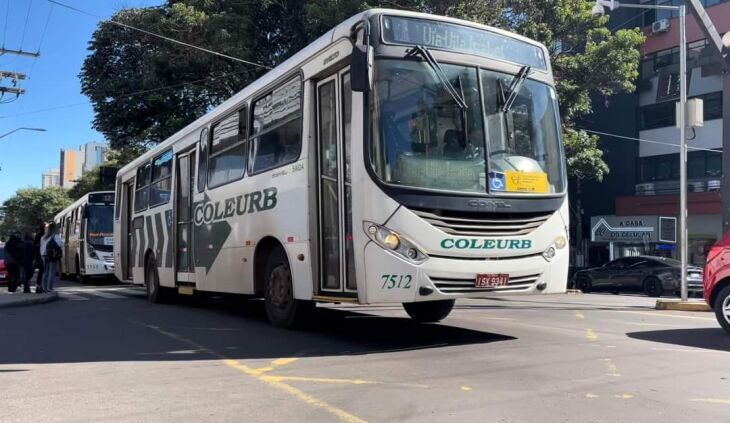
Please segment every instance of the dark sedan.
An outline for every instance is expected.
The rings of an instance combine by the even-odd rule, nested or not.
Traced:
[[[620,258],[609,262],[600,267],[577,271],[574,277],[574,286],[585,292],[598,291],[603,290],[618,293],[622,291],[641,291],[652,297],[658,297],[666,293],[680,294],[680,283],[681,265],[679,261],[663,257],[647,256],[633,256]],[[688,266],[688,292],[702,295],[703,290],[702,277],[702,269],[694,266]]]

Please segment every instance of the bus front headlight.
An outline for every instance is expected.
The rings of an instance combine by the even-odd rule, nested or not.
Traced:
[[[545,260],[550,261],[556,256],[557,250],[565,248],[567,244],[567,240],[565,236],[561,235],[556,237],[552,244],[545,250],[542,254]]]
[[[424,262],[428,257],[425,253],[421,252],[412,242],[395,232],[384,226],[379,225],[372,222],[364,221],[363,228],[368,237],[383,248],[392,252],[412,263],[417,264]]]
[[[92,245],[87,243],[87,253],[90,258],[95,259],[99,259],[99,258],[95,250]]]

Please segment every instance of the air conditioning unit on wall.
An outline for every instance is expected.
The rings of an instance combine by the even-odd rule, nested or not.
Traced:
[[[671,25],[669,19],[662,19],[652,23],[651,29],[651,33],[654,34],[664,33],[669,31]]]

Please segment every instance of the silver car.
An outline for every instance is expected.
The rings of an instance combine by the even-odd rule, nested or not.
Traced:
[[[666,293],[679,295],[681,283],[680,279],[681,265],[678,260],[655,256],[634,256],[620,258],[609,262],[600,267],[578,271],[574,276],[573,285],[584,292],[599,291],[609,291],[615,293],[626,291],[639,291],[653,297],[658,297]],[[703,294],[702,269],[695,266],[688,266],[688,291],[693,294]]]

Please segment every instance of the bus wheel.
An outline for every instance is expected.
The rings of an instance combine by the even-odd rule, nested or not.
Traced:
[[[160,286],[155,257],[152,256],[148,258],[145,267],[145,278],[147,297],[149,302],[157,304],[163,303],[169,301],[169,294],[168,289]]]
[[[294,299],[291,271],[286,254],[280,246],[271,251],[266,264],[265,273],[266,278],[264,291],[266,313],[271,324],[278,327],[287,328],[304,323],[309,313],[314,307],[314,302]]]
[[[441,321],[449,315],[455,303],[455,300],[444,300],[421,302],[407,303],[403,303],[403,306],[408,315],[414,320],[420,323],[431,323]]]
[[[86,284],[87,282],[87,278],[81,273],[80,268],[80,261],[78,255],[75,259],[75,263],[76,277],[77,282],[81,284]]]

